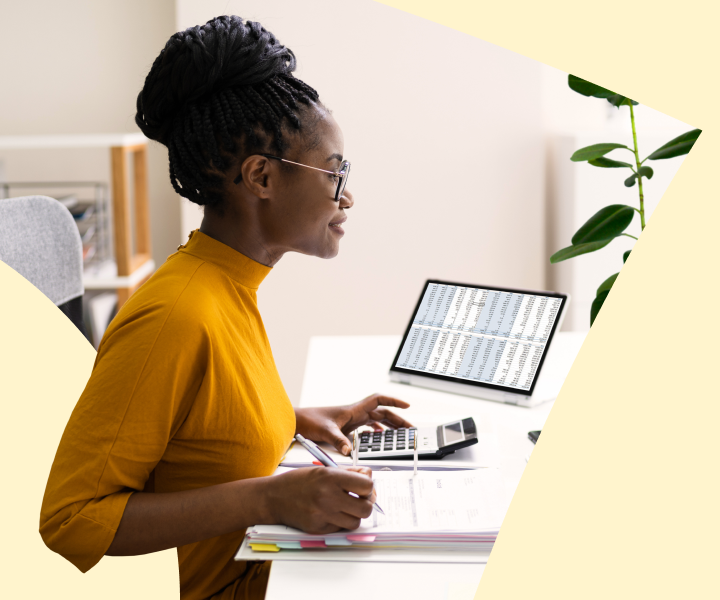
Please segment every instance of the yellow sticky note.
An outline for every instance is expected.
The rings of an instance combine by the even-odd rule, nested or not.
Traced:
[[[278,552],[279,550],[278,546],[274,544],[250,544],[251,548],[254,552]]]

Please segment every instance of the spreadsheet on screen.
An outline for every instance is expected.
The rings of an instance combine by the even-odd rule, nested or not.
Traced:
[[[531,389],[562,304],[562,298],[538,294],[488,289],[430,282],[427,286],[394,366],[398,368],[519,390]]]

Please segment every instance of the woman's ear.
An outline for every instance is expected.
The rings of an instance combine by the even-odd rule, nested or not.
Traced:
[[[273,169],[271,163],[267,158],[260,155],[251,155],[245,159],[241,167],[242,181],[250,192],[257,197],[261,199],[269,197],[274,179]]]

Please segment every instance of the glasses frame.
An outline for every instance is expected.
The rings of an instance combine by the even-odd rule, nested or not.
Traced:
[[[292,161],[274,155],[261,153],[258,155],[265,157],[296,165],[301,166],[325,173],[334,175],[339,177],[338,186],[335,193],[334,201],[338,202],[344,192],[349,174],[350,168],[350,162],[346,160],[342,162],[341,166],[339,171],[331,171]],[[239,184],[242,179],[242,173],[232,183]]]

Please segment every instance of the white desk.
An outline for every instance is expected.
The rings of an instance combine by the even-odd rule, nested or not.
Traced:
[[[300,403],[301,407],[349,404],[376,392],[404,399],[412,406],[401,413],[412,422],[414,415],[446,415],[484,417],[491,419],[499,439],[500,463],[508,494],[512,494],[519,481],[533,446],[526,432],[542,428],[552,406],[552,401],[531,409],[389,382],[388,369],[400,343],[400,336],[340,336],[334,337],[316,337],[311,339]],[[394,599],[398,597],[446,599],[451,596],[460,597],[478,583],[485,565],[464,564],[274,561],[265,600],[304,600],[364,589],[376,600]],[[559,332],[551,347],[541,375],[557,381],[558,389],[566,376],[585,337],[585,332]]]

